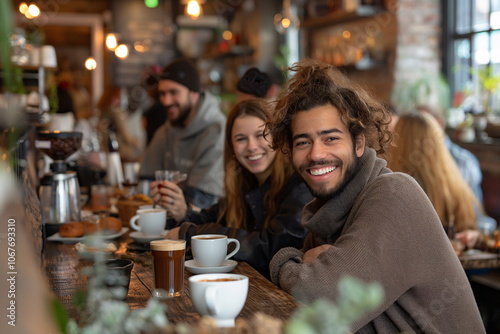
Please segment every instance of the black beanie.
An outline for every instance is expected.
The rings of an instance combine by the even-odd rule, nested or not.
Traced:
[[[256,97],[264,97],[267,93],[268,90],[271,85],[271,81],[267,74],[263,72],[256,68],[251,68],[246,71],[237,84],[237,89],[242,92],[248,94],[252,95]]]
[[[190,60],[186,59],[178,59],[173,61],[163,69],[159,76],[161,80],[171,80],[183,85],[187,87],[190,91],[199,92],[200,90],[200,76],[194,64]]]

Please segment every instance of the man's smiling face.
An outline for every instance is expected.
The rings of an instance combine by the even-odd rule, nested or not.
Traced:
[[[305,111],[296,112],[291,124],[292,136],[292,159],[294,167],[305,181],[315,197],[326,199],[332,197],[347,184],[354,174],[357,160],[364,152],[365,139],[363,135],[358,135],[355,141],[356,147],[347,126],[342,122],[339,111],[333,105],[328,104]]]

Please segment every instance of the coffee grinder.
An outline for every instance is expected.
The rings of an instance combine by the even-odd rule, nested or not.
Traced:
[[[48,232],[49,226],[58,229],[59,225],[71,221],[80,221],[80,190],[76,172],[67,170],[66,159],[81,148],[82,136],[82,132],[41,131],[37,135],[35,142],[35,147],[40,151],[50,157],[53,161],[50,165],[51,172],[47,174],[41,179],[39,192],[43,216]]]

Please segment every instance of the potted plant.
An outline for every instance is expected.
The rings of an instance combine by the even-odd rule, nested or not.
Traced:
[[[482,96],[482,102],[484,109],[485,114],[487,115],[491,114],[492,95],[497,91],[500,86],[500,75],[494,75],[492,66],[487,66],[483,68],[469,68],[469,73],[477,78],[479,84],[480,92]]]

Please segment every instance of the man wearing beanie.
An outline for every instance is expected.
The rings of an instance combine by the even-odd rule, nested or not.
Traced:
[[[139,175],[144,178],[154,178],[155,170],[177,170],[187,174],[187,179],[181,186],[185,197],[188,202],[200,208],[205,208],[215,203],[217,199],[223,195],[223,155],[224,137],[226,118],[220,109],[218,100],[211,93],[200,91],[200,76],[194,64],[186,59],[177,59],[166,66],[158,76],[158,90],[160,101],[165,109],[167,120],[155,133],[145,152]],[[172,193],[171,201],[162,204],[168,211],[175,210],[175,193]]]

